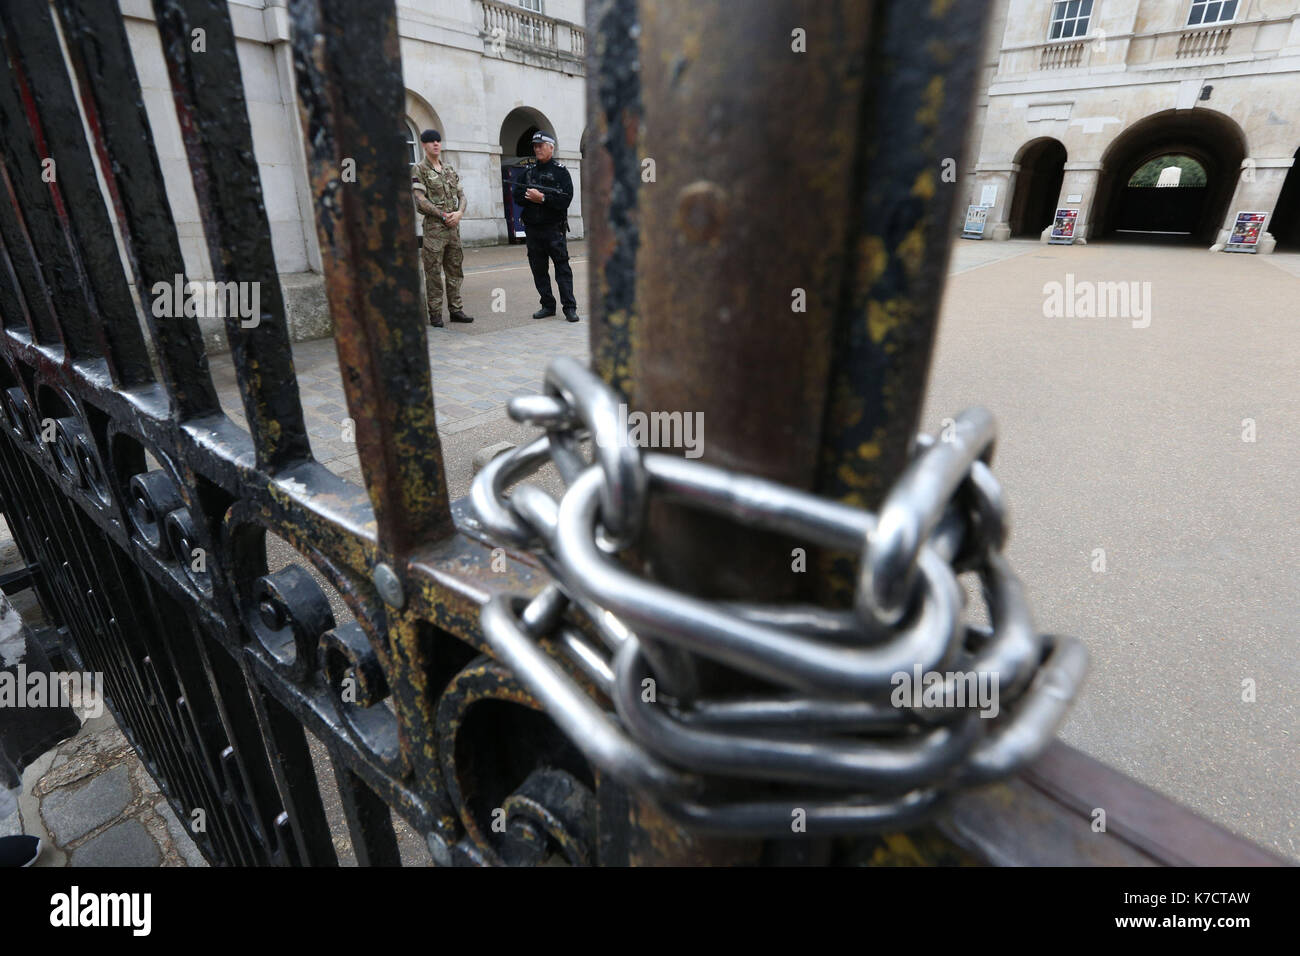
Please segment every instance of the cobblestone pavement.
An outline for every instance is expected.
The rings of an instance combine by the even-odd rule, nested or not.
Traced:
[[[208,865],[107,710],[99,716],[86,719],[77,734],[44,754],[25,769],[15,808],[6,816],[0,816],[0,836],[24,833],[42,838],[42,854],[35,865],[44,867],[163,866],[204,866]]]

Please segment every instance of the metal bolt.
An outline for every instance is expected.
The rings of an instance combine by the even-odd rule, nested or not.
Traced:
[[[452,856],[450,846],[441,836],[435,833],[429,833],[427,839],[432,857],[436,865],[446,867],[452,866]]]
[[[404,590],[401,581],[390,565],[386,563],[379,563],[374,570],[373,581],[380,595],[386,603],[395,608],[401,609],[405,603]]]
[[[726,191],[717,184],[706,180],[697,180],[679,191],[675,224],[680,233],[693,242],[709,242],[719,237],[725,220],[729,201]]]

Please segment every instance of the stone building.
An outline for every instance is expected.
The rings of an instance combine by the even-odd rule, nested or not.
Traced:
[[[978,100],[964,180],[969,204],[988,204],[986,239],[1047,235],[1057,208],[1078,210],[1077,236],[1092,240],[1123,237],[1187,241],[1221,249],[1239,212],[1266,213],[1258,251],[1300,246],[1300,172],[1293,171],[1300,144],[1300,0],[995,0],[986,44],[985,77]],[[1196,172],[1174,188],[1152,189],[1159,166],[1178,163]]]
[[[405,115],[393,143],[411,163],[421,158],[418,131],[432,127],[443,132],[444,157],[460,171],[468,207],[460,229],[466,245],[496,244],[509,238],[501,172],[522,157],[531,158],[531,134],[539,128],[558,139],[557,157],[572,173],[576,194],[570,210],[571,237],[583,236],[580,145],[585,125],[584,0],[398,0],[398,27],[406,89]],[[330,331],[295,91],[287,0],[228,0],[277,267],[281,275],[292,336],[297,340],[325,335]],[[190,279],[211,279],[212,273],[150,0],[120,0]],[[226,350],[220,319],[200,320],[210,350]]]
[[[531,137],[539,129],[557,138],[556,156],[574,176],[575,196],[569,212],[573,238],[584,234],[581,213],[581,141],[586,122],[584,0],[406,0],[398,4],[402,59],[407,88],[406,135],[413,162],[419,160],[418,130],[433,127],[443,132],[444,153],[461,174],[469,207],[460,229],[466,245],[494,244],[508,239],[502,180],[502,169],[532,156]]]

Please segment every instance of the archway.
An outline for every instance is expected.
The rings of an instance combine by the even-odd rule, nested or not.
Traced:
[[[1041,138],[1026,144],[1017,155],[1016,162],[1020,165],[1008,218],[1012,237],[1023,236],[1037,237],[1052,222],[1062,183],[1067,153],[1063,144],[1053,138]]]
[[[508,112],[500,129],[502,198],[505,216],[506,235],[511,243],[523,240],[525,233],[522,221],[522,210],[515,205],[511,187],[523,175],[525,166],[533,162],[532,136],[539,130],[548,134],[559,141],[553,125],[545,115],[532,107],[518,107]]]
[[[1276,240],[1278,248],[1290,251],[1300,251],[1300,150],[1296,151],[1294,164],[1288,172],[1272,216],[1269,229]]]
[[[532,107],[517,107],[506,116],[502,124],[500,134],[500,143],[502,151],[502,167],[517,165],[520,160],[531,159],[533,154],[531,141],[533,134],[540,130],[559,140],[553,125],[545,115]]]
[[[1239,126],[1225,114],[1199,109],[1166,111],[1141,119],[1115,139],[1102,158],[1103,168],[1090,219],[1090,238],[1119,238],[1211,244],[1217,239],[1247,151],[1245,137]],[[1203,171],[1203,182],[1194,174],[1176,189],[1161,189],[1145,183],[1157,161],[1175,163]]]

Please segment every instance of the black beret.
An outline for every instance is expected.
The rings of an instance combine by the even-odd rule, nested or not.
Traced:
[[[435,142],[440,142],[442,138],[441,133],[435,129],[426,129],[421,133],[420,140],[422,143]]]

